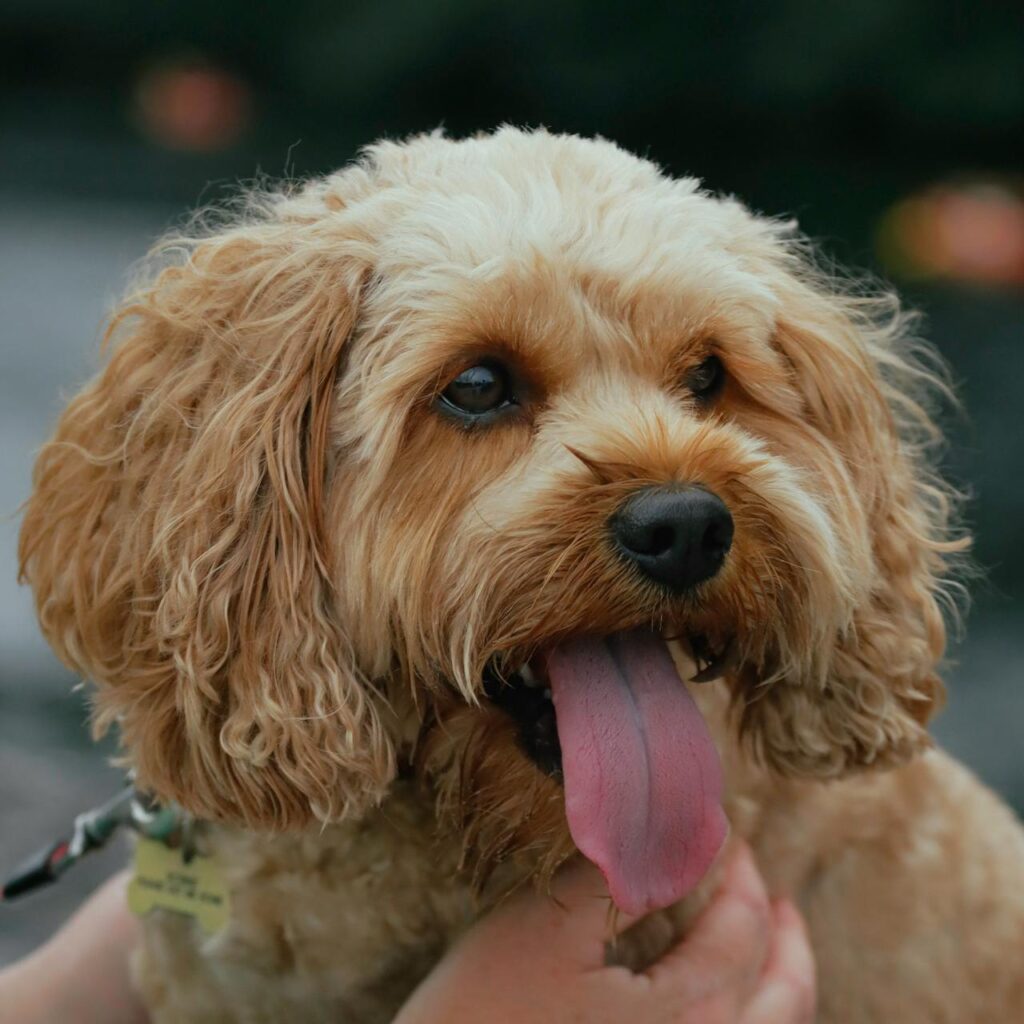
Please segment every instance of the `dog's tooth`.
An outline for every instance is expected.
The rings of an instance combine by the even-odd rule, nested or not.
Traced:
[[[517,673],[524,685],[531,688],[535,688],[540,685],[540,682],[533,673],[528,663],[524,663],[517,671]]]
[[[545,688],[542,695],[545,699],[550,701],[552,698],[552,692],[550,688]]]
[[[699,671],[691,678],[691,682],[709,682],[719,678],[734,668],[737,658],[737,647],[736,638],[732,636],[719,653],[711,652],[709,647],[705,655],[705,663],[702,668],[698,661],[697,665]]]

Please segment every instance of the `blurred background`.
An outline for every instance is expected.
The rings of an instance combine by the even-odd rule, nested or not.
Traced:
[[[510,122],[607,137],[679,174],[691,174],[765,212],[794,215],[831,257],[892,279],[926,316],[926,332],[950,363],[967,413],[948,415],[948,472],[972,495],[967,511],[982,569],[964,639],[950,650],[951,701],[936,727],[940,739],[1019,809],[1024,809],[1024,433],[1021,392],[1024,367],[1024,12],[1018,0],[970,5],[928,0],[646,2],[599,0],[358,0],[136,2],[132,0],[0,0],[0,773],[0,876],[31,850],[63,834],[74,814],[115,792],[122,778],[87,736],[85,699],[39,637],[28,592],[16,586],[17,508],[27,495],[33,453],[47,436],[65,399],[97,366],[101,323],[135,259],[189,208],[225,197],[240,178],[304,176],[336,168],[372,139],[443,127],[454,136]],[[0,965],[39,942],[124,855],[116,849],[97,855],[54,887],[0,911]]]

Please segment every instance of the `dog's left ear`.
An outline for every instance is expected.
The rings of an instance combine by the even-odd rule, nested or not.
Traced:
[[[786,774],[832,777],[856,767],[901,763],[930,744],[925,725],[945,696],[936,668],[947,640],[941,606],[949,556],[966,548],[968,541],[950,534],[950,493],[927,466],[928,447],[939,435],[919,396],[942,383],[908,351],[906,324],[894,297],[849,297],[809,271],[799,279],[790,273],[791,264],[767,271],[779,301],[776,341],[804,397],[806,424],[821,444],[830,445],[850,484],[849,498],[833,496],[831,516],[845,518],[837,537],[858,538],[857,549],[863,551],[860,593],[848,624],[839,630],[812,680],[785,677],[749,692],[743,715],[743,728],[770,766]]]
[[[294,197],[269,197],[263,215],[186,243],[186,256],[139,289],[113,318],[114,353],[105,369],[69,406],[37,464],[21,538],[22,572],[34,588],[42,628],[63,660],[96,683],[97,727],[117,723],[140,784],[204,817],[278,829],[355,812],[381,797],[395,770],[386,706],[359,672],[335,600],[330,538],[339,525],[324,522],[334,460],[330,434],[340,363],[356,322],[361,290],[369,272],[362,242],[352,240],[340,202],[311,189]]]

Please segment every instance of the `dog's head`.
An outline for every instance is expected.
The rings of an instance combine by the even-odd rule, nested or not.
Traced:
[[[681,643],[707,677],[724,676],[735,700],[736,726],[754,754],[779,773],[824,777],[905,759],[927,743],[924,725],[942,690],[933,670],[945,643],[938,594],[948,551],[947,500],[921,455],[931,424],[915,396],[930,377],[906,355],[904,324],[892,302],[844,292],[812,268],[790,226],[764,219],[603,142],[510,130],[458,143],[435,136],[373,147],[357,165],[291,192],[256,197],[244,214],[163,247],[182,252],[136,292],[113,319],[114,353],[105,371],[72,402],[39,461],[22,537],[22,559],[48,637],[68,663],[96,681],[99,727],[117,721],[141,782],[201,815],[276,828],[353,813],[382,798],[402,761],[431,776],[444,808],[457,808],[472,845],[495,856],[523,847],[555,860],[569,848],[561,783],[564,773],[576,841],[600,862],[608,828],[636,831],[635,810],[676,841],[689,829],[705,861],[721,837],[713,753],[659,638]],[[684,803],[684,820],[666,820],[661,805]]]

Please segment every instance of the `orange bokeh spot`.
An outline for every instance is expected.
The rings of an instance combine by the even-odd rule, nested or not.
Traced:
[[[879,248],[883,261],[892,269],[907,276],[949,278],[978,283],[1002,285],[1024,285],[1024,199],[1018,191],[1002,183],[978,182],[964,185],[941,185],[899,202],[886,213],[879,228]]]
[[[137,107],[143,127],[149,136],[168,148],[198,151],[212,151],[226,148],[235,143],[249,123],[251,112],[251,97],[249,88],[241,79],[224,70],[201,64],[163,65],[150,70],[141,78],[136,95]]]

